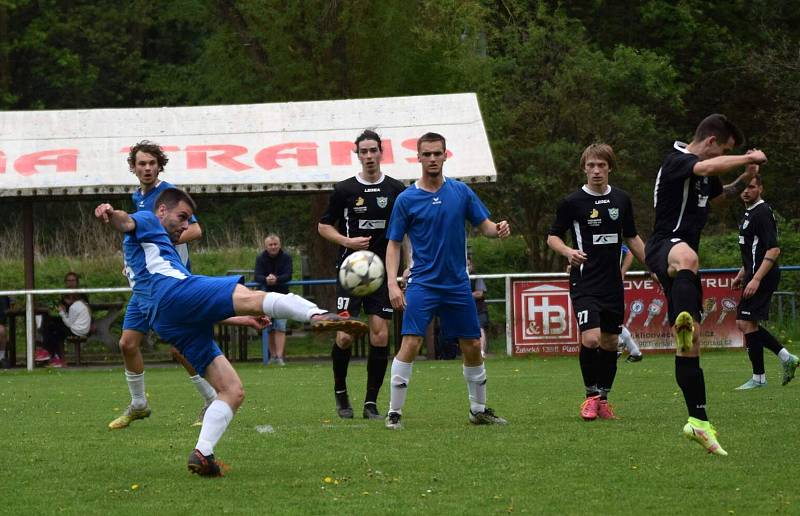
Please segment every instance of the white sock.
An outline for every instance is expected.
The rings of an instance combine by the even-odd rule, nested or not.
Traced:
[[[780,362],[785,362],[789,361],[792,356],[786,349],[787,348],[781,348],[777,356],[782,361]]]
[[[628,351],[630,355],[637,356],[642,354],[637,344],[633,338],[629,330],[623,325],[620,338],[624,344]]]
[[[470,410],[476,414],[484,411],[486,407],[486,373],[484,364],[477,366],[463,366],[463,374],[467,383],[468,393],[470,404]]]
[[[272,318],[279,319],[290,319],[302,322],[308,322],[313,315],[327,312],[313,303],[301,297],[294,294],[283,294],[272,292],[268,292],[264,298],[262,305],[262,309],[265,314]]]
[[[389,412],[394,412],[402,414],[402,409],[405,403],[407,392],[408,383],[412,374],[413,367],[413,363],[405,363],[394,357],[391,368],[390,393],[390,399]]]
[[[195,447],[199,451],[206,456],[213,454],[214,447],[220,439],[227,428],[232,419],[234,414],[230,406],[222,400],[217,399],[211,403],[206,411],[201,429],[199,438]]]
[[[148,405],[145,393],[144,372],[138,374],[125,370],[125,375],[131,397],[131,405],[136,409],[141,409]]]
[[[753,374],[752,377],[753,381],[760,383],[765,383],[766,381],[766,374]]]
[[[209,403],[215,399],[218,393],[215,390],[205,379],[198,375],[190,376],[191,381],[206,403]]]

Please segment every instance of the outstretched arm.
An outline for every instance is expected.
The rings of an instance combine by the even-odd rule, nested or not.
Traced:
[[[735,181],[723,186],[723,190],[721,194],[712,199],[712,204],[716,207],[731,199],[738,198],[753,178],[758,174],[760,169],[758,165],[748,165],[743,173],[739,175]]]
[[[132,231],[136,228],[136,223],[125,211],[119,210],[115,210],[109,203],[104,203],[97,206],[95,210],[95,217],[105,223],[111,226],[112,228],[121,233],[126,233]]]
[[[754,149],[743,155],[736,155],[720,156],[700,161],[695,164],[693,168],[694,174],[701,176],[716,176],[725,174],[737,168],[749,165],[760,165],[766,163],[767,159],[766,155],[760,150]]]

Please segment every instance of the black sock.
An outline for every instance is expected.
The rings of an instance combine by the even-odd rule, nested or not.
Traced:
[[[598,360],[597,349],[589,348],[582,345],[581,344],[579,354],[579,361],[584,384],[586,388],[586,393],[587,397],[597,395],[597,385],[598,381],[597,376],[597,362]]]
[[[704,378],[703,372],[699,364],[699,357],[686,357],[676,356],[675,365],[676,380],[683,393],[688,410],[689,416],[704,421],[708,420],[705,409],[706,401],[706,396]]]
[[[744,334],[744,336],[749,358],[751,362],[753,374],[765,374],[763,351],[763,345],[758,331]]]
[[[369,348],[367,364],[367,386],[365,399],[365,403],[370,402],[376,403],[380,389],[383,383],[388,364],[388,346],[380,347],[370,344]]]
[[[334,387],[336,392],[347,391],[347,386],[346,380],[348,367],[352,352],[352,348],[343,349],[334,343],[331,354],[333,367],[334,379]]]
[[[600,394],[601,399],[607,399],[608,392],[611,390],[617,371],[617,351],[608,351],[598,347],[597,356],[597,377]]]
[[[757,330],[756,335],[757,333],[759,342],[765,347],[777,355],[783,347],[774,337],[770,332],[760,325]]]
[[[699,324],[701,317],[702,290],[699,275],[688,269],[684,269],[677,272],[672,284],[671,295],[675,315],[684,311],[688,312]]]

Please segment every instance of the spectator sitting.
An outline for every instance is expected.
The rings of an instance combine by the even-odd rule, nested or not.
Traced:
[[[293,268],[291,256],[282,250],[280,238],[275,234],[269,234],[265,239],[264,243],[265,251],[260,254],[256,260],[254,277],[261,290],[286,294],[290,293],[287,282],[291,280]],[[276,365],[285,366],[285,359],[286,319],[272,319],[270,327],[264,331],[262,338],[269,339],[269,353]]]
[[[70,293],[63,296],[61,301],[57,308],[60,317],[45,316],[42,324],[43,348],[37,348],[35,358],[36,363],[48,363],[52,367],[64,367],[64,341],[68,336],[87,337],[91,327],[91,311],[87,301],[82,294]],[[65,277],[65,288],[79,288],[79,276],[73,272],[69,272]]]

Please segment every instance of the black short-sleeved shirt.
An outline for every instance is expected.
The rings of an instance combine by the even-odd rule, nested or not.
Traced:
[[[367,183],[357,176],[347,179],[336,184],[330,198],[328,207],[319,222],[336,227],[341,234],[350,237],[371,236],[369,249],[385,260],[386,248],[388,243],[386,236],[389,218],[397,196],[407,188],[401,182],[383,174],[377,183]],[[340,247],[336,265],[338,267],[344,258],[353,252],[350,248]]]
[[[761,200],[746,210],[739,225],[739,243],[746,280],[751,279],[760,266],[768,249],[778,247],[777,225],[771,208],[765,201]],[[767,275],[768,277],[779,273],[777,266],[773,266]]]
[[[699,251],[700,234],[707,221],[711,200],[722,193],[722,184],[718,177],[699,176],[694,174],[693,169],[699,158],[686,150],[686,144],[676,141],[671,152],[665,157],[656,179],[654,194],[655,220],[651,240],[657,240],[679,238],[688,243],[695,251]]]
[[[563,239],[566,232],[570,230],[573,245],[587,254],[587,261],[579,267],[572,267],[570,274],[571,293],[584,295],[598,295],[619,294],[623,289],[620,268],[621,247],[623,238],[631,238],[637,236],[631,199],[627,193],[610,185],[604,194],[597,194],[585,186],[561,200],[557,208],[555,220],[548,233]]]

